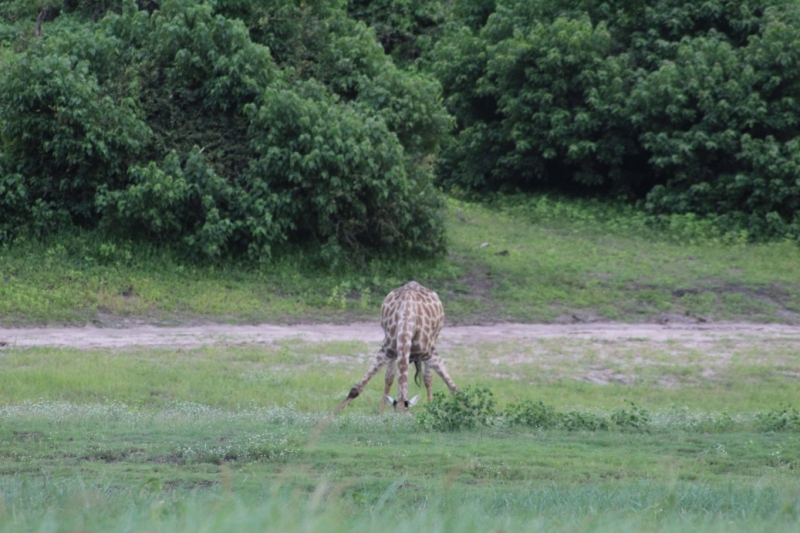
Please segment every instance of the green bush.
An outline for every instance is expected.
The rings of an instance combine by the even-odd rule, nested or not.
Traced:
[[[360,253],[363,246],[393,250],[397,253],[412,252],[435,254],[440,251],[443,227],[436,213],[440,206],[437,194],[425,194],[425,184],[409,179],[404,166],[404,151],[396,137],[390,134],[382,117],[365,115],[352,106],[342,105],[320,85],[308,82],[291,89],[271,89],[265,92],[262,105],[249,107],[252,144],[258,155],[246,176],[254,190],[273,205],[275,219],[291,221],[290,236],[294,242],[310,240],[320,245],[324,259],[331,261],[338,258],[344,245]]]
[[[492,425],[497,416],[493,394],[489,389],[468,387],[451,395],[446,395],[441,392],[434,393],[433,401],[426,404],[424,411],[416,418],[423,428],[439,431],[455,431]]]
[[[5,167],[24,177],[29,206],[40,205],[39,215],[29,222],[37,226],[47,227],[45,211],[65,212],[77,223],[86,223],[94,218],[94,193],[101,184],[118,184],[124,181],[128,165],[143,151],[150,137],[150,130],[142,119],[134,101],[129,98],[114,99],[101,86],[89,63],[75,55],[52,53],[44,46],[35,46],[26,54],[12,59],[7,73],[0,81],[1,104],[0,109],[0,131]],[[78,48],[97,44],[91,35],[78,34],[64,39]]]
[[[323,83],[332,92],[340,96],[343,102],[356,104],[364,113],[381,115],[390,131],[396,134],[407,153],[419,158],[434,154],[444,141],[452,126],[451,119],[441,102],[441,86],[432,76],[416,71],[405,71],[398,68],[376,42],[374,32],[363,24],[339,16],[330,23],[332,31],[328,36],[320,36],[319,52],[316,63],[308,66],[306,78],[312,78]]]
[[[501,0],[479,26],[464,7],[452,11],[455,18],[431,53],[432,67],[443,85],[448,106],[457,119],[456,136],[443,152],[440,179],[444,185],[464,190],[550,189],[596,195],[612,194],[638,200],[653,215],[692,214],[715,217],[728,229],[737,228],[755,237],[800,237],[800,173],[798,159],[800,128],[796,110],[800,87],[800,8],[787,0],[750,0],[746,2],[666,0],[594,2],[586,0],[527,2]],[[481,12],[484,2],[465,2],[466,7]]]
[[[618,429],[622,431],[637,432],[645,432],[649,431],[650,419],[650,415],[647,410],[636,405],[632,402],[628,402],[630,406],[630,410],[624,409],[618,409],[613,411],[609,418],[611,423]]]
[[[557,427],[561,422],[562,417],[556,412],[553,406],[545,405],[541,400],[536,402],[529,399],[517,404],[512,403],[508,405],[503,413],[504,419],[509,426],[519,426],[517,425],[546,429]]]
[[[397,70],[365,25],[347,18],[343,6],[322,2],[289,6],[284,2],[163,0],[154,5],[128,0],[107,4],[104,18],[91,22],[99,2],[56,2],[39,40],[18,43],[22,51],[9,57],[8,75],[0,81],[0,212],[0,236],[5,242],[27,228],[43,235],[74,224],[181,247],[198,259],[243,256],[262,261],[284,244],[308,246],[330,265],[355,257],[441,254],[444,244],[440,194],[433,186],[432,161],[450,126],[450,118],[440,102],[441,88],[431,76]],[[21,16],[36,17],[36,12],[16,6]],[[296,36],[281,44],[280,37]]]
[[[759,414],[757,418],[762,431],[800,431],[800,411],[793,407],[787,406],[784,408],[773,410]]]
[[[603,24],[593,28],[589,19],[573,20],[558,18],[551,24],[537,24],[528,32],[486,47],[486,68],[477,82],[475,105],[492,106],[492,116],[478,120],[462,132],[455,150],[444,156],[456,162],[450,171],[457,173],[456,183],[474,187],[563,181],[567,176],[586,185],[600,184],[610,172],[618,174],[625,146],[614,110],[624,103],[624,64],[608,56],[612,37]],[[487,173],[485,157],[497,157]]]
[[[678,47],[675,62],[667,62],[640,82],[632,94],[633,119],[643,132],[640,139],[657,174],[665,177],[665,184],[654,187],[648,197],[647,208],[652,213],[675,213],[720,214],[757,235],[781,236],[792,231],[791,224],[800,224],[797,216],[800,205],[798,130],[796,111],[787,106],[786,98],[794,100],[800,87],[793,78],[800,65],[787,64],[781,73],[775,72],[765,54],[757,49],[763,46],[763,38],[754,37],[745,49],[736,49],[720,34],[710,32],[708,36],[683,41]],[[797,42],[798,35],[785,34],[781,46],[790,54],[800,54]],[[772,94],[765,88],[774,83],[785,84],[782,94]],[[761,37],[768,38],[775,32],[768,22]]]
[[[183,165],[175,152],[170,153],[160,166],[152,162],[143,167],[135,166],[130,168],[131,182],[125,189],[113,191],[103,189],[98,193],[97,204],[103,213],[103,224],[110,226],[109,231],[133,237],[145,237],[150,241],[180,245],[185,248],[196,258],[213,257],[246,252],[253,260],[269,257],[272,244],[281,237],[280,228],[272,218],[269,209],[241,187],[237,187],[219,176],[208,166],[199,150],[192,149]]]

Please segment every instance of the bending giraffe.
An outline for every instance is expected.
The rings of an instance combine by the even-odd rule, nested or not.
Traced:
[[[385,377],[385,387],[380,409],[384,411],[387,400],[396,408],[405,410],[416,402],[418,397],[408,401],[408,368],[411,361],[415,364],[418,376],[420,369],[420,364],[424,366],[423,379],[427,392],[428,402],[432,401],[432,371],[436,372],[445,382],[452,393],[458,390],[449,375],[442,360],[436,351],[435,345],[444,323],[444,312],[443,307],[436,293],[413,281],[387,294],[381,308],[381,325],[385,334],[384,342],[375,359],[364,377],[350,391],[347,397],[337,408],[337,412],[342,410],[354,399],[360,395],[371,378],[384,366],[388,365]],[[388,396],[396,373],[398,374],[398,396],[397,401]]]

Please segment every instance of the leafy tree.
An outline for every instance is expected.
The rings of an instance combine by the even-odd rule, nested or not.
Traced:
[[[438,254],[444,249],[439,197],[432,185],[432,158],[451,124],[442,104],[440,86],[431,76],[397,70],[365,25],[347,18],[343,7],[330,3],[162,0],[155,8],[128,0],[112,5],[97,23],[82,11],[56,17],[41,37],[10,58],[9,76],[0,81],[0,207],[0,237],[7,239],[24,226],[44,233],[75,223],[182,247],[196,257],[243,256],[263,261],[285,243],[308,245],[330,264],[354,257],[364,259],[377,254]],[[265,43],[278,44],[280,35],[299,34],[274,53]],[[321,37],[319,41],[301,38],[309,32]],[[270,23],[275,13],[287,16]]]
[[[711,1],[662,0],[597,2],[586,0],[525,2],[499,1],[481,27],[474,26],[475,17],[453,21],[431,54],[433,68],[444,87],[446,102],[457,121],[456,137],[443,151],[440,179],[443,184],[474,190],[548,187],[585,194],[622,194],[642,202],[651,214],[692,213],[716,216],[724,225],[743,228],[756,236],[800,236],[797,165],[798,127],[797,103],[800,48],[798,6],[785,0]]]
[[[262,105],[249,107],[253,144],[259,156],[253,163],[247,179],[254,183],[268,183],[280,193],[273,197],[276,217],[292,221],[291,232],[295,241],[311,240],[321,245],[324,258],[332,261],[340,256],[342,245],[361,252],[363,245],[390,250],[395,253],[424,252],[432,254],[439,252],[442,240],[442,227],[437,214],[440,203],[424,183],[417,183],[406,175],[403,149],[396,137],[390,134],[382,116],[365,117],[355,106],[338,105],[338,99],[316,83],[306,82],[293,89],[279,88],[267,90]]]
[[[350,17],[363,22],[374,30],[377,40],[386,52],[392,56],[399,64],[411,63],[427,51],[438,38],[446,15],[446,9],[439,0],[347,0],[347,12]]]
[[[3,97],[0,113],[0,131],[7,170],[25,177],[28,201],[39,205],[38,210],[50,209],[62,213],[57,219],[67,215],[78,223],[87,223],[94,218],[94,192],[101,184],[122,182],[125,178],[127,167],[144,148],[149,139],[150,130],[140,116],[135,102],[128,98],[115,99],[104,90],[89,63],[80,57],[80,50],[98,44],[91,36],[78,33],[63,39],[73,45],[77,53],[69,56],[56,49],[51,53],[46,46],[36,46],[10,63],[7,75],[0,79],[0,93]],[[34,223],[41,226],[45,220],[35,218]]]

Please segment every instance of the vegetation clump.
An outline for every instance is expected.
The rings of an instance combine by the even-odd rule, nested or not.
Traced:
[[[752,237],[800,236],[799,180],[800,132],[795,103],[800,93],[800,14],[795,3],[784,0],[756,0],[740,3],[716,0],[700,4],[683,0],[649,0],[643,3],[568,1],[521,2],[501,0],[481,16],[454,20],[433,50],[431,65],[444,86],[448,107],[457,119],[457,135],[442,155],[441,183],[467,190],[555,189],[597,196],[611,194],[639,200],[649,214],[687,214],[722,216],[721,226],[746,229]],[[477,10],[487,4],[478,0],[466,3]]]
[[[0,83],[0,241],[10,241],[24,229],[41,236],[76,226],[176,246],[199,258],[244,257],[267,260],[276,248],[287,244],[305,246],[330,264],[349,257],[411,254],[435,256],[444,249],[440,196],[433,187],[431,159],[451,123],[441,103],[439,85],[431,76],[398,70],[365,26],[347,17],[345,11],[325,2],[289,9],[281,3],[165,0],[144,6],[132,0],[124,0],[99,16],[87,5],[66,2],[41,11],[51,14],[36,40],[10,40],[2,55],[7,74]],[[310,34],[316,38],[308,42],[281,36]],[[6,19],[24,8],[5,8]]]
[[[511,426],[524,426],[547,429],[556,427],[560,423],[560,418],[553,406],[544,404],[541,400],[537,401],[526,399],[519,403],[512,403],[507,406],[504,414],[506,423]]]
[[[425,428],[439,431],[456,431],[491,425],[495,422],[497,416],[493,394],[488,388],[474,387],[469,386],[448,396],[438,391],[434,394],[433,401],[425,405],[425,409],[418,418],[419,423]]]
[[[759,414],[757,418],[762,430],[765,431],[784,431],[795,432],[800,431],[800,410],[790,406],[786,406],[782,408],[770,410]]]
[[[628,401],[630,409],[621,408],[614,410],[608,415],[574,409],[567,412],[557,412],[553,406],[527,399],[519,403],[510,403],[501,411],[496,411],[492,392],[488,388],[468,387],[448,396],[440,392],[435,393],[432,403],[427,403],[424,410],[418,417],[419,424],[426,429],[441,431],[454,431],[472,429],[483,426],[513,427],[517,426],[541,429],[561,429],[569,431],[589,431],[614,430],[623,432],[646,433],[650,431],[651,417],[649,411]]]

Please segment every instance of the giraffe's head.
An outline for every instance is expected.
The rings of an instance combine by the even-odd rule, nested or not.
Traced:
[[[399,406],[398,405],[399,401],[386,394],[385,398],[388,403],[397,410]],[[409,400],[406,407],[409,408],[413,407],[417,403],[419,399],[419,394]]]

